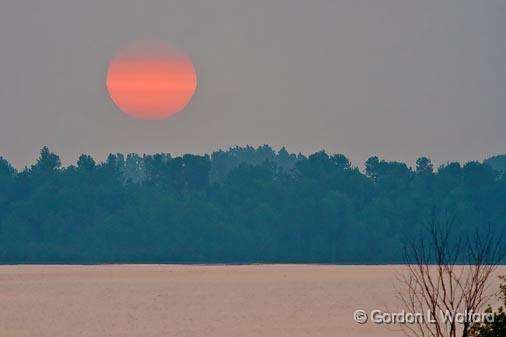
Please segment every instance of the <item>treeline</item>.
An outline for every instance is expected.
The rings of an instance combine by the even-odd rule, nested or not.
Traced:
[[[502,234],[506,227],[506,176],[488,164],[472,162],[466,164],[448,163],[435,169],[428,158],[419,158],[414,169],[403,163],[384,161],[376,157],[368,158],[363,171],[353,166],[345,156],[318,152],[308,156],[290,154],[284,148],[276,152],[266,145],[258,148],[240,147],[203,156],[189,154],[179,157],[162,154],[140,156],[111,154],[104,163],[96,163],[92,156],[82,155],[74,166],[62,167],[59,156],[43,147],[35,164],[20,171],[15,170],[6,160],[0,157],[0,263],[252,263],[256,262],[311,263],[402,263],[402,242],[419,232],[429,212],[436,207],[455,215],[455,232],[468,232],[484,226]]]

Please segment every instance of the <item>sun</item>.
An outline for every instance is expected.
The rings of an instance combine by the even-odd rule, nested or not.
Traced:
[[[133,44],[117,55],[111,62],[107,71],[106,86],[112,100],[119,109],[132,117],[144,120],[158,120],[170,117],[181,111],[188,105],[194,94],[197,87],[197,75],[193,64],[190,59],[178,50],[161,41],[141,41]]]

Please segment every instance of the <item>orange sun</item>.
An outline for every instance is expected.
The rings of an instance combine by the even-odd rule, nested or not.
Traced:
[[[189,58],[163,42],[155,41],[142,41],[134,44],[113,59],[108,69],[106,85],[111,98],[118,108],[130,116],[145,120],[158,120],[172,116],[186,107],[194,94],[197,86],[197,82],[195,69]]]

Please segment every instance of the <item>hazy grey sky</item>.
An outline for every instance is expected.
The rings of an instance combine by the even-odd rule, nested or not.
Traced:
[[[307,153],[322,149],[346,154],[358,166],[372,154],[391,160],[414,161],[418,156],[427,155],[435,161],[483,159],[489,155],[506,152],[506,1],[446,0],[346,0],[328,0],[182,1],[95,0],[79,1],[1,0],[0,8],[0,154],[19,167],[33,162],[41,146],[46,145],[61,155],[65,163],[71,163],[82,153],[89,153],[101,160],[110,152],[170,152],[176,154],[187,152],[201,153],[236,145],[268,143],[277,149],[284,144],[290,151]],[[183,50],[194,62],[198,75],[198,91],[187,109],[174,117],[160,122],[148,122],[131,119],[115,108],[106,91],[104,81],[108,64],[118,51],[138,39],[162,39]]]

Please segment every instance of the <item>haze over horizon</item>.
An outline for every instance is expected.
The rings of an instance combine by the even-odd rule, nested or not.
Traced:
[[[371,155],[412,163],[420,156],[428,156],[437,164],[449,161],[481,160],[495,154],[506,153],[506,66],[506,2],[459,0],[412,2],[398,0],[372,1],[264,1],[238,3],[230,0],[181,2],[171,4],[161,0],[139,2],[114,0],[105,2],[94,0],[85,2],[53,0],[43,2],[6,0],[0,4],[0,75],[0,154],[19,168],[34,162],[41,147],[45,145],[62,156],[63,164],[74,163],[81,153],[88,153],[102,161],[110,152],[137,153],[206,153],[239,145],[270,145],[277,150],[284,145],[291,152],[311,153],[323,149],[333,153],[344,153],[358,167]],[[193,60],[198,76],[198,86],[195,97],[186,109],[167,120],[152,122],[135,120],[120,112],[109,98],[104,84],[108,64],[122,48],[139,39],[161,39],[179,48]]]

